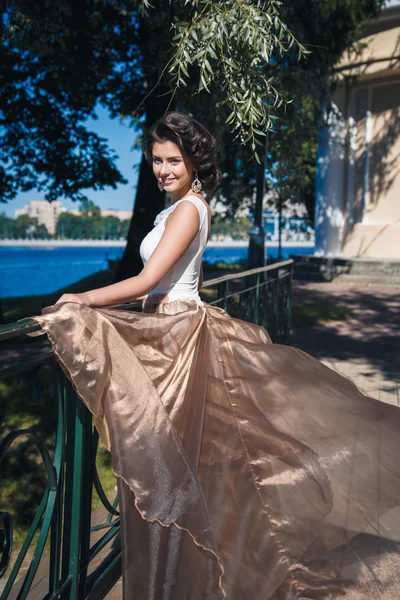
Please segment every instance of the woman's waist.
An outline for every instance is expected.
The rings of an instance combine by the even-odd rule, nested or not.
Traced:
[[[157,295],[161,295],[168,296],[171,300],[184,299],[188,298],[193,299],[200,299],[198,291],[198,279],[197,281],[189,282],[179,281],[174,284],[167,285],[163,285],[163,282],[158,286],[149,292],[148,297]]]
[[[151,291],[143,300],[142,307],[144,312],[154,312],[154,310],[157,306],[176,301],[189,301],[194,302],[198,305],[202,305],[202,301],[197,290],[174,288],[167,291],[161,290],[158,288]]]

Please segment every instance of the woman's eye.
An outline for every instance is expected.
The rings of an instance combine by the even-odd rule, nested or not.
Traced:
[[[152,161],[154,164],[158,164],[162,163],[162,160],[159,158],[157,158],[153,157]],[[171,161],[170,159],[170,164],[179,164],[181,161],[178,159],[172,159]]]

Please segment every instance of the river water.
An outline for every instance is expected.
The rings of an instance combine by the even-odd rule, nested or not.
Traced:
[[[94,273],[107,268],[107,258],[116,259],[120,257],[123,251],[121,247],[64,247],[39,248],[12,246],[8,247],[0,247],[0,298],[48,294],[62,288]],[[247,247],[212,247],[206,249],[203,256],[204,261],[211,263],[222,262],[228,263],[245,262],[247,255]],[[295,247],[282,248],[282,257],[287,258],[292,254],[313,254],[313,248]],[[269,258],[277,258],[278,248],[267,248],[267,254]]]

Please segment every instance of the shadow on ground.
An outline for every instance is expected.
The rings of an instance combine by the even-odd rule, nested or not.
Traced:
[[[300,327],[293,330],[290,340],[290,344],[302,349],[320,360],[331,360],[363,362],[368,363],[381,373],[385,379],[397,380],[400,372],[400,337],[399,332],[400,298],[400,289],[394,289],[351,285],[347,284],[294,282],[294,293],[306,299],[312,297],[322,303],[334,301],[348,309],[350,316],[348,320],[335,321],[310,327]]]

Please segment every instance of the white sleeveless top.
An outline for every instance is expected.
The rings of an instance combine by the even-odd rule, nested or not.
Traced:
[[[154,223],[154,227],[143,240],[140,246],[140,253],[144,266],[159,243],[164,232],[166,218],[175,210],[176,206],[182,202],[189,201],[197,207],[199,213],[200,221],[199,229],[191,244],[185,253],[160,283],[147,295],[162,294],[168,295],[168,301],[186,299],[194,300],[198,305],[202,304],[198,291],[198,287],[201,268],[202,255],[207,243],[208,235],[208,211],[203,201],[195,196],[188,196],[170,206],[157,215]]]

